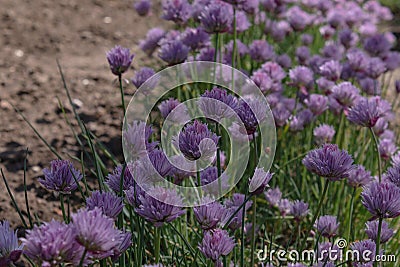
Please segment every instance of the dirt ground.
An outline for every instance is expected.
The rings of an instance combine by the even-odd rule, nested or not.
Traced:
[[[105,53],[116,44],[131,48],[136,54],[132,68],[144,67],[148,61],[138,47],[139,40],[144,37],[149,28],[160,24],[157,10],[153,11],[153,16],[145,19],[139,17],[132,8],[133,0],[87,0],[83,1],[75,0],[56,1],[50,0],[2,0],[0,13],[0,164],[20,207],[25,210],[23,183],[23,166],[25,151],[29,147],[27,182],[30,207],[43,221],[61,217],[56,198],[40,186],[37,179],[42,176],[42,168],[47,167],[54,156],[15,111],[9,103],[13,104],[24,113],[27,118],[49,143],[54,146],[63,157],[68,158],[68,154],[79,155],[76,142],[59,109],[57,97],[61,99],[67,110],[71,111],[57,70],[56,59],[61,63],[73,98],[78,106],[81,117],[88,126],[113,152],[121,157],[120,132],[122,111],[119,107],[120,95],[115,83],[115,78],[108,69]],[[3,181],[0,181],[0,220],[9,219],[14,227],[22,224],[12,206]],[[134,89],[131,85],[126,88],[127,102]],[[130,70],[125,77],[130,78],[134,71]]]

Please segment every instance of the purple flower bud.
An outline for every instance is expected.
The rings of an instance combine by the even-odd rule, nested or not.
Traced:
[[[394,166],[390,167],[387,171],[383,178],[393,183],[400,188],[400,163],[398,162],[398,158],[400,154],[399,152],[392,160]]]
[[[31,259],[42,266],[56,266],[60,264],[71,264],[77,267],[84,252],[84,248],[76,241],[77,233],[75,226],[71,224],[69,225],[52,220],[51,222],[45,223],[39,226],[34,226],[32,230],[27,230],[27,234],[25,238],[22,238],[22,242],[24,246],[24,253]],[[84,266],[87,266],[90,262],[87,256],[84,260]],[[102,232],[99,236],[103,236]],[[94,228],[93,231],[97,231]]]
[[[299,111],[292,119],[290,123],[290,130],[293,131],[300,131],[304,129],[304,127],[311,123],[314,118],[314,116],[312,112],[308,109],[304,109],[300,111]]]
[[[267,201],[271,206],[277,207],[282,197],[282,194],[279,188],[277,186],[276,188],[267,190],[264,194]]]
[[[233,249],[235,245],[234,239],[230,237],[227,231],[219,229],[214,229],[216,230],[207,231],[198,247],[205,257],[212,260],[213,262],[217,262],[221,256],[227,256]]]
[[[332,92],[331,96],[345,109],[347,109],[352,106],[353,106],[356,100],[358,99],[359,95],[359,90],[349,82],[342,82],[332,88]]]
[[[292,204],[290,214],[294,216],[295,220],[300,221],[300,220],[308,215],[310,211],[309,210],[309,205],[303,201],[299,200],[295,200]]]
[[[160,227],[166,223],[172,222],[179,217],[186,213],[186,210],[180,207],[183,203],[182,198],[178,195],[176,191],[170,189],[162,188],[153,188],[151,194],[157,196],[155,198],[147,194],[139,195],[140,206],[135,209],[136,213],[143,217],[147,220],[153,223],[155,227]],[[166,204],[167,201],[175,205]]]
[[[160,49],[159,56],[162,60],[166,62],[170,65],[173,65],[178,64],[184,62],[187,58],[189,51],[189,47],[183,44],[182,41],[178,40],[173,40],[175,41],[170,41],[163,44]]]
[[[114,227],[114,220],[103,214],[100,208],[95,207],[93,210],[81,209],[76,213],[71,215],[74,227],[76,230],[76,240],[81,245],[96,258],[102,259],[112,255],[113,254],[113,250],[118,244],[120,233],[120,231]]]
[[[367,54],[366,55],[363,51],[356,49],[358,50],[353,50],[348,53],[347,54],[346,56],[349,63],[349,64],[354,71],[359,72],[365,71],[369,63],[369,58]]]
[[[312,16],[304,11],[299,7],[295,6],[286,11],[286,17],[288,21],[292,28],[296,31],[303,31],[312,21]]]
[[[370,183],[363,188],[363,192],[361,193],[362,203],[367,210],[373,215],[373,219],[380,218],[394,218],[400,216],[400,188],[394,184],[390,182],[380,182],[376,181]]]
[[[340,77],[342,71],[342,67],[339,62],[334,60],[330,60],[322,65],[320,68],[320,74],[329,80],[333,81],[337,81]]]
[[[162,3],[163,13],[162,17],[163,19],[172,21],[176,23],[181,24],[186,23],[187,21],[191,16],[191,6],[188,2],[187,0],[163,0]]]
[[[304,102],[307,106],[313,113],[313,114],[317,116],[321,114],[327,109],[328,109],[328,98],[325,96],[317,94],[311,94]]]
[[[299,86],[306,86],[313,82],[313,78],[314,79],[312,70],[307,67],[303,66],[297,66],[289,71],[289,75],[291,80],[294,85]]]
[[[180,133],[178,139],[179,148],[185,157],[191,160],[198,160],[201,156],[201,145],[202,141],[207,140],[211,140],[217,147],[219,138],[216,134],[211,132],[206,125],[196,120],[191,124],[187,124],[184,129]]]
[[[223,219],[225,218],[228,211],[227,210],[223,205],[217,202],[212,202],[212,203],[205,205],[198,206],[193,208],[194,214],[197,221],[202,229],[207,231],[213,229],[215,229],[218,225],[222,223]]]
[[[314,39],[312,35],[308,34],[302,34],[301,37],[302,44],[306,46],[309,45],[311,45],[313,41],[313,39]]]
[[[194,51],[202,48],[209,44],[210,40],[210,36],[201,28],[195,28],[197,29],[192,28],[188,28],[183,32],[182,37],[182,41],[185,45],[189,47]]]
[[[357,33],[356,33],[349,29],[345,29],[339,32],[339,39],[341,44],[348,49],[355,46],[358,42],[359,39]]]
[[[344,51],[344,47],[339,44],[334,43],[332,44],[326,44],[322,50],[322,54],[325,58],[333,60],[339,61],[342,59]]]
[[[102,192],[95,190],[97,191],[93,191],[91,196],[90,197],[86,199],[86,205],[88,209],[88,210],[92,210],[96,207],[100,208],[102,210],[103,214],[111,218],[116,219],[119,214],[120,214],[122,210],[124,205],[123,203],[123,199],[110,192]]]
[[[147,16],[149,13],[152,5],[151,0],[137,0],[134,5],[134,7],[137,13],[141,16]]]
[[[161,114],[164,119],[169,115],[171,111],[175,109],[177,106],[181,104],[179,100],[173,98],[169,98],[169,99],[162,102],[158,105],[158,109],[160,110]]]
[[[292,114],[282,103],[279,104],[272,108],[272,111],[276,126],[280,127],[284,126],[287,122],[289,118]]]
[[[325,216],[318,217],[320,218],[315,222],[314,226],[320,234],[320,235],[324,237],[331,238],[337,235],[338,230],[340,222],[339,224],[337,221],[337,217],[335,216],[325,215]]]
[[[132,159],[136,159],[141,157],[147,154],[147,152],[153,150],[159,142],[148,142],[153,132],[152,127],[144,122],[140,121],[133,121],[131,125],[130,123],[124,131],[123,138],[123,142],[125,146],[129,149]]]
[[[290,214],[292,207],[292,203],[287,199],[281,199],[278,204],[278,208],[282,217],[284,217]]]
[[[282,54],[284,55],[280,55],[276,57],[276,61],[281,67],[286,68],[290,68],[292,64],[290,57],[286,54]]]
[[[207,90],[201,97],[198,102],[198,104],[203,113],[206,118],[211,119],[218,122],[224,118],[230,118],[235,115],[234,111],[238,106],[238,101],[236,97],[230,94],[228,94],[226,90],[221,88],[215,87],[211,91]]]
[[[249,193],[253,195],[258,195],[264,192],[265,188],[267,187],[269,182],[274,174],[275,173],[266,172],[261,168],[256,168],[254,172],[253,176],[250,180],[249,185]]]
[[[369,99],[365,98],[360,98],[356,105],[349,110],[348,120],[355,124],[365,127],[369,127],[370,128],[374,126],[377,122],[379,118],[383,117],[388,110],[386,108],[389,103],[383,103],[387,101],[381,99],[378,95]]]
[[[364,41],[364,48],[370,55],[375,56],[379,56],[384,54],[390,50],[392,45],[388,42],[387,38],[382,34],[377,34],[368,38]]]
[[[163,151],[159,149],[155,149],[148,154],[151,163],[156,171],[160,176],[165,177],[171,175],[173,170],[173,166],[169,161],[167,157]]]
[[[311,56],[309,48],[305,46],[301,46],[297,48],[295,54],[300,65],[306,65]]]
[[[136,86],[134,87],[138,88],[144,83],[151,77],[155,74],[155,72],[152,68],[144,67],[142,68],[136,72],[134,77],[131,80],[131,82]]]
[[[314,129],[313,134],[315,139],[315,143],[320,146],[321,145],[331,142],[335,133],[335,129],[331,126],[326,124],[322,124]]]
[[[107,59],[110,66],[110,68],[113,74],[118,76],[122,74],[128,70],[131,64],[134,57],[134,54],[130,54],[130,50],[117,45],[114,48],[107,52]]]
[[[391,229],[386,221],[382,221],[381,231],[380,238],[380,242],[381,244],[386,243],[392,236],[393,238],[394,233],[393,229]],[[375,220],[376,221],[370,221],[366,223],[366,226],[365,231],[368,236],[371,240],[377,240],[378,234],[378,228],[379,222]]]
[[[371,176],[371,172],[366,170],[364,166],[360,165],[356,165],[355,168],[350,171],[347,179],[348,183],[351,187],[361,187],[366,185],[373,181],[375,179]]]
[[[349,172],[353,167],[353,160],[351,156],[344,150],[340,150],[337,145],[333,144],[324,144],[321,148],[315,149],[309,152],[303,160],[302,162],[308,170],[322,177],[326,178],[331,181],[335,181],[343,179],[348,177]]]
[[[259,123],[263,121],[266,118],[267,108],[262,102],[256,99],[248,99],[246,100],[241,100],[236,110],[237,113],[239,117],[242,121],[245,127],[247,134],[250,135],[254,134],[256,131]]]
[[[0,221],[0,266],[12,266],[11,264],[18,261],[22,253],[23,245],[19,245],[18,242],[17,231],[13,231],[8,221]]]
[[[150,56],[152,55],[158,46],[159,41],[166,35],[166,33],[163,29],[159,28],[154,28],[150,30],[149,30],[146,35],[146,39],[140,41],[139,45],[142,50]]]
[[[214,2],[208,6],[206,6],[200,16],[200,21],[202,25],[206,32],[211,33],[219,33],[228,32],[229,28],[232,23],[232,19],[233,15],[232,8],[231,6],[225,3],[221,2]]]
[[[268,60],[271,60],[274,56],[274,50],[272,46],[268,44],[268,42],[264,40],[254,40],[252,44],[251,44],[249,48],[250,50],[250,55],[253,60],[257,62],[264,62]]]
[[[77,184],[83,177],[80,171],[74,168],[72,163],[67,160],[54,160],[49,164],[51,164],[50,169],[47,168],[43,169],[44,178],[40,178],[39,181],[46,189],[55,191],[64,194],[69,194],[73,191],[77,189],[78,185]]]

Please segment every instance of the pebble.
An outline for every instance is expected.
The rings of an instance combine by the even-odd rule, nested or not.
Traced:
[[[112,18],[107,16],[108,17],[104,17],[103,22],[106,24],[110,24],[112,22]]]

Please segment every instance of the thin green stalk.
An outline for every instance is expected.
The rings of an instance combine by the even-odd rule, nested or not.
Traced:
[[[383,181],[382,180],[382,169],[381,156],[379,150],[379,145],[378,140],[375,133],[374,132],[372,128],[369,128],[373,138],[375,145],[378,161],[378,170],[379,182]]]
[[[378,230],[376,242],[376,250],[375,255],[379,255],[380,249],[381,233],[383,219],[381,216],[379,219]],[[377,267],[378,265],[378,261],[374,261],[374,267]]]
[[[83,253],[79,263],[79,267],[82,267],[87,253],[86,247]]]
[[[216,163],[217,165],[218,181],[219,195],[222,196],[222,192],[221,175],[221,164],[220,153],[220,149],[222,141],[219,138],[218,142],[217,151],[217,161]],[[220,123],[216,122],[216,132],[217,136],[220,136],[219,124]]]
[[[161,233],[161,229],[159,227],[155,227],[154,245],[155,247],[155,262],[158,263],[159,263],[160,257],[160,249]]]
[[[254,258],[255,252],[255,239],[256,217],[256,206],[257,208],[256,201],[256,196],[254,196],[253,206],[252,221],[251,241],[251,266],[254,266],[254,264],[255,256]],[[255,156],[255,167],[257,166],[258,160],[258,152],[257,139],[255,133],[253,133],[253,137]]]
[[[118,75],[119,87],[121,96],[121,100],[123,111],[124,116],[125,116],[126,110],[125,102],[124,97],[124,93],[122,81],[122,75],[120,74]]]
[[[22,214],[20,209],[19,208],[11,191],[7,181],[3,172],[2,168],[0,168],[0,171],[8,193],[11,199],[12,203],[18,214],[21,220],[21,221],[25,228],[29,228],[28,227]]]
[[[232,60],[232,67],[235,68],[236,66],[236,60],[237,42],[237,26],[236,13],[236,9],[234,6],[233,11],[233,43]],[[234,71],[233,69],[232,72]]]
[[[198,171],[196,172],[197,178],[197,182],[199,190],[198,189],[199,195],[200,199],[202,197],[202,193],[200,188],[201,186],[201,182],[200,171]]]
[[[237,214],[245,205],[251,198],[251,196],[247,196],[249,197],[246,197],[244,201],[233,213],[229,218],[224,225],[223,229],[226,229],[229,225],[230,223]]]
[[[61,209],[63,217],[64,222],[68,224],[69,222],[65,211],[64,202],[64,197],[63,193],[60,193],[60,201]]]
[[[240,266],[242,267],[246,266],[244,264],[244,255],[245,239],[244,235],[245,221],[245,216],[246,212],[244,206],[243,207],[242,217],[241,226],[241,239],[240,256]],[[251,197],[247,198],[250,199],[250,198]]]
[[[33,228],[33,222],[31,216],[29,204],[27,192],[26,175],[27,163],[28,151],[28,147],[26,150],[26,154],[24,160],[24,192],[26,208],[29,221],[30,227],[31,228]]]
[[[350,220],[348,230],[347,240],[349,243],[351,239],[350,238],[352,231],[351,232],[353,221],[354,204],[355,192],[356,194],[356,188],[354,188],[352,193],[350,205],[350,209],[349,220]]]

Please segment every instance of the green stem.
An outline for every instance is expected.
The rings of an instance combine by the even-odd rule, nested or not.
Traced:
[[[222,192],[221,175],[221,166],[220,151],[221,143],[222,143],[220,139],[218,140],[217,153],[217,160],[216,165],[217,163],[218,176],[218,180],[219,196],[222,196]],[[216,122],[216,132],[217,136],[220,136],[219,124],[220,123]]]
[[[254,196],[253,206],[252,221],[251,243],[251,266],[254,266],[254,264],[255,256],[254,258],[255,252],[255,239],[256,217],[256,196]],[[258,159],[258,152],[257,139],[255,133],[253,133],[253,137],[255,156],[255,167],[257,167]]]
[[[232,67],[235,68],[236,64],[236,57],[237,43],[236,38],[237,40],[237,30],[236,13],[236,8],[234,8],[233,11],[233,43],[232,60]]]
[[[155,227],[155,238],[154,242],[155,248],[155,261],[158,265],[160,258],[160,247],[161,233],[161,229],[159,227]]]
[[[381,232],[383,219],[381,216],[379,219],[378,230],[376,242],[376,250],[375,255],[379,255],[380,249]],[[378,266],[378,262],[376,261],[374,261],[374,267],[377,267]]]
[[[81,267],[83,266],[84,260],[86,256],[87,252],[86,247],[85,249],[80,260],[79,265]]]
[[[63,193],[60,193],[60,202],[63,218],[64,222],[68,224],[68,222],[69,224],[68,219],[66,215],[64,204],[64,197]]]
[[[352,193],[350,205],[350,211],[349,218],[350,222],[349,223],[348,232],[347,241],[350,242],[350,237],[352,232],[351,232],[353,221],[354,204],[354,200],[356,191],[356,188],[354,188]]]
[[[124,93],[122,81],[122,76],[120,73],[118,76],[120,91],[121,96],[121,100],[123,111],[124,116],[125,116],[126,110],[124,97]]]
[[[240,261],[241,265],[239,266],[243,267],[245,266],[244,263],[244,253],[245,239],[244,235],[245,221],[245,215],[246,213],[244,205],[243,206],[242,218],[241,225],[241,240],[240,257]],[[251,197],[247,198],[250,199],[250,198]]]
[[[373,138],[375,145],[377,155],[378,159],[378,168],[379,182],[383,181],[382,180],[382,169],[381,156],[379,150],[379,144],[376,135],[373,130],[372,128],[369,128]]]
[[[33,228],[33,222],[31,216],[29,204],[27,192],[26,175],[27,164],[28,148],[26,150],[26,155],[24,159],[24,192],[26,208],[29,221],[30,225],[30,228]]]

